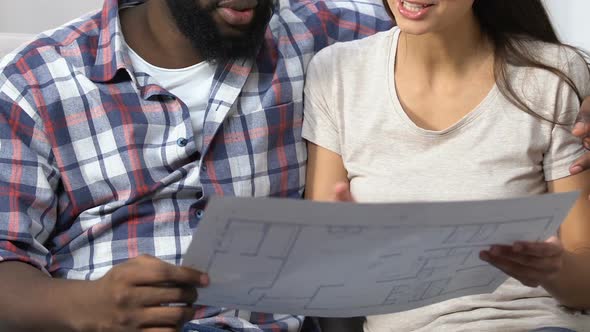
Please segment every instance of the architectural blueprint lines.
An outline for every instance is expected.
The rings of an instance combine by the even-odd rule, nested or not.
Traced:
[[[277,208],[277,200],[236,200],[215,206],[207,211],[209,220],[200,225],[183,263],[208,272],[212,281],[211,287],[200,290],[200,303],[210,305],[256,311],[324,316],[349,316],[370,315],[403,311],[462,296],[492,292],[508,278],[504,274],[479,259],[479,252],[493,244],[511,243],[516,240],[541,241],[554,234],[576,196],[571,194],[544,197],[542,203],[533,198],[519,202],[519,209],[510,215],[505,212],[515,205],[513,201],[489,201],[494,209],[471,208],[469,203],[458,204],[454,206],[428,203],[423,206],[391,205],[389,213],[385,216],[375,213],[374,218],[354,218],[355,206],[334,206],[312,203],[289,217],[285,214],[283,218],[263,213]],[[366,209],[365,214],[376,208],[359,204],[357,208]],[[262,204],[256,214],[249,204]],[[287,212],[289,203],[285,201],[278,204]],[[436,218],[424,219],[424,209]],[[341,223],[345,215],[353,217]],[[495,212],[503,211],[500,219]],[[537,206],[545,206],[538,212]]]

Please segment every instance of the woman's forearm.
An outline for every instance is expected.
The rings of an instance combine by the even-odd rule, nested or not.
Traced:
[[[563,305],[570,308],[580,310],[590,310],[590,250],[575,252],[566,251],[564,254],[562,269],[557,278],[542,285],[555,299]]]

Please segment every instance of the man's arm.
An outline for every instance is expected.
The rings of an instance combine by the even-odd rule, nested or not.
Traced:
[[[51,252],[45,245],[50,239],[59,220],[56,203],[60,186],[59,170],[53,163],[52,149],[46,138],[42,123],[31,116],[30,106],[28,113],[9,97],[20,95],[17,91],[0,91],[0,331],[26,331],[151,331],[176,331],[179,326],[192,318],[195,310],[192,305],[197,296],[196,288],[208,284],[208,277],[194,270],[174,266],[151,257],[140,257],[117,266],[97,281],[77,281],[50,278],[48,271],[53,264]],[[169,303],[184,303],[188,306],[161,306]],[[7,89],[8,84],[0,83],[0,87]]]
[[[289,4],[291,10],[297,14],[302,20],[307,29],[313,33],[314,37],[316,52],[334,43],[354,40],[363,38],[374,34],[378,32],[388,30],[393,27],[393,23],[381,1],[346,0],[342,1],[320,0],[307,1],[291,0]],[[284,6],[283,1],[280,5]]]
[[[0,331],[19,331],[19,324],[23,331],[54,331],[58,332],[71,330],[64,322],[68,321],[62,315],[68,315],[69,308],[60,300],[67,296],[68,292],[75,294],[84,294],[88,292],[84,288],[84,282],[77,282],[61,280],[53,280],[37,269],[27,264],[19,262],[5,262],[0,264],[0,309]],[[75,309],[75,300],[70,297],[70,302]],[[63,296],[51,297],[52,292]]]
[[[142,256],[115,267],[102,278],[95,281],[80,281],[56,279],[49,277],[30,265],[19,262],[0,262],[0,331],[45,331],[49,332],[92,331],[127,332],[146,331],[174,332],[193,317],[196,309],[191,305],[197,298],[196,287],[207,286],[208,276],[191,269],[175,266],[148,256]],[[161,304],[180,303],[186,306],[168,306]]]

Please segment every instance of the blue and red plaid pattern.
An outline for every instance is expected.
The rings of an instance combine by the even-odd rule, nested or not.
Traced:
[[[134,71],[125,49],[118,16],[118,10],[141,2],[106,0],[102,11],[41,35],[36,40],[2,60],[0,78],[0,261],[21,261],[33,265],[54,277],[89,280],[100,278],[115,265],[142,254],[149,254],[178,265],[202,214],[203,196],[218,195],[300,197],[304,186],[306,151],[301,137],[303,85],[308,62],[316,52],[334,42],[358,39],[389,28],[391,24],[379,0],[303,1],[279,0],[257,59],[241,60],[218,66],[212,87],[205,121],[203,150],[197,151],[187,107],[146,74]],[[203,307],[197,313],[197,323],[219,326],[239,331],[298,331],[302,317],[262,314]]]

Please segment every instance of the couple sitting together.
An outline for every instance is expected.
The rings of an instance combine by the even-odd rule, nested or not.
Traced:
[[[289,331],[312,330],[337,331],[590,331],[590,227],[590,119],[590,99],[590,71],[582,51],[560,43],[541,0],[386,0],[383,4],[358,1],[185,0],[107,1],[101,12],[44,35],[0,62],[0,294],[0,326],[15,331]],[[324,201],[366,202],[441,201],[505,198],[580,190],[580,197],[556,235],[546,241],[497,245],[481,252],[479,257],[511,277],[493,293],[464,297],[405,312],[357,319],[310,319],[289,315],[253,313],[229,309],[192,306],[199,287],[206,287],[210,276],[178,265],[205,210],[204,195],[279,196]],[[164,303],[187,303],[172,308]]]

